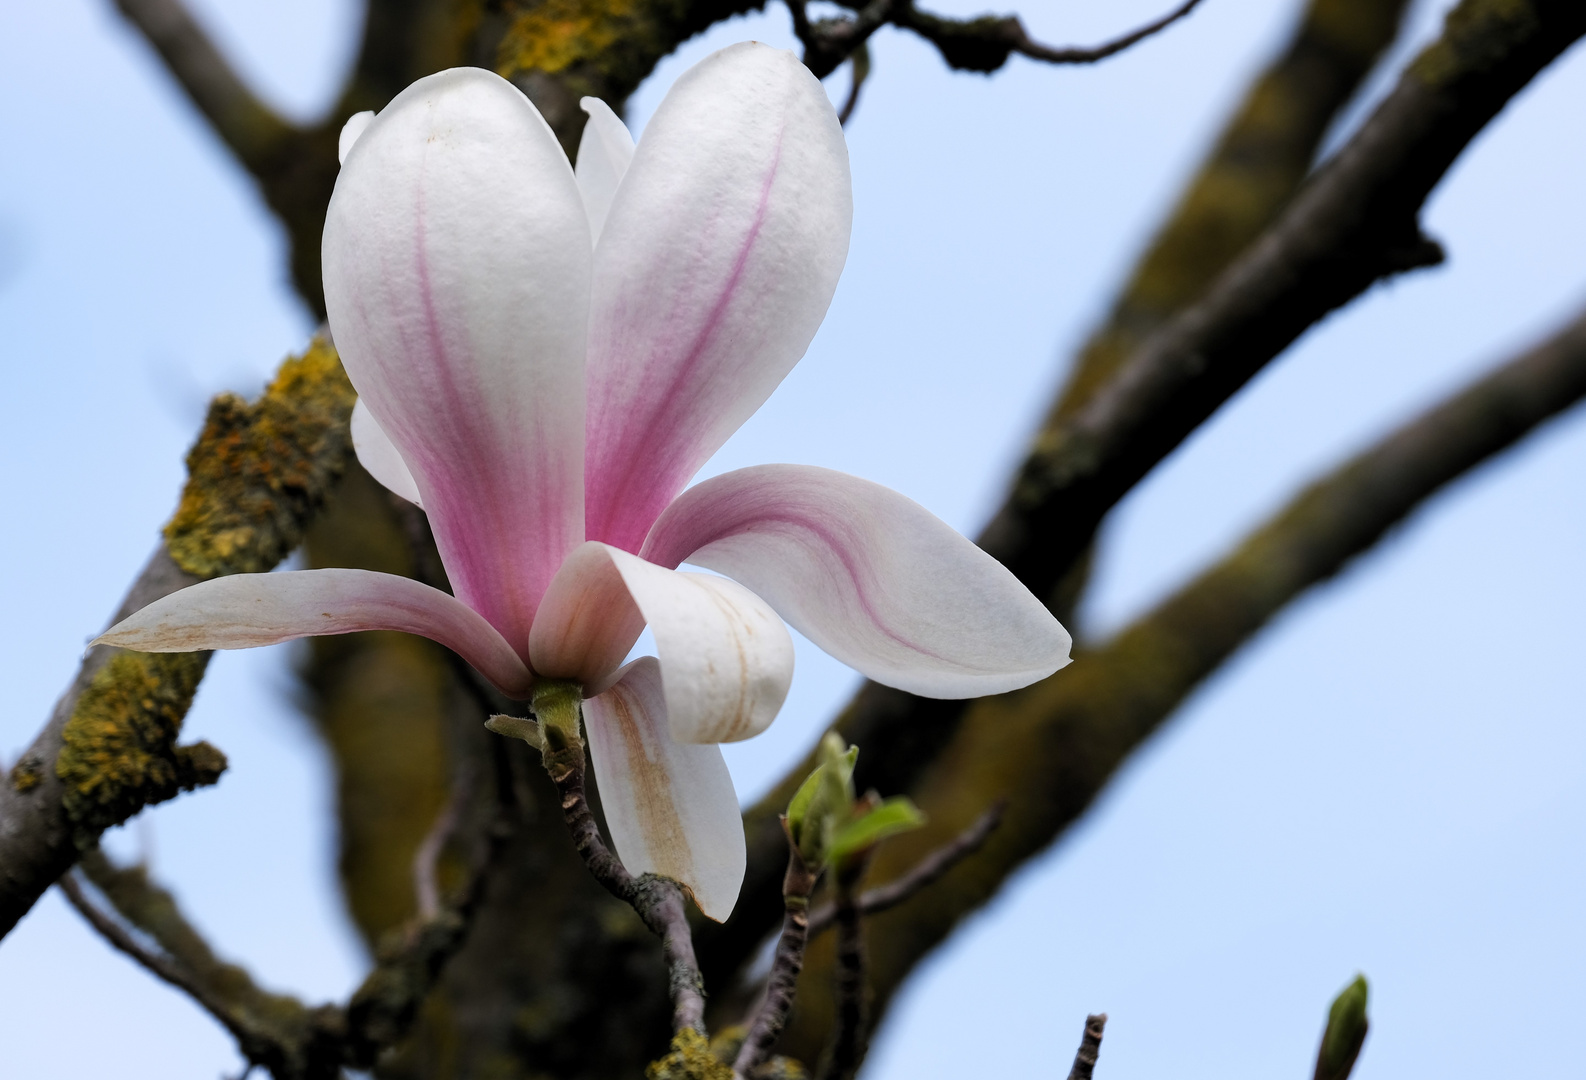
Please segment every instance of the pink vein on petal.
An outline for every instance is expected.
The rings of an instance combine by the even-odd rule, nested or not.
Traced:
[[[625,430],[613,462],[609,453],[601,456],[604,467],[598,477],[602,497],[586,502],[586,513],[603,515],[603,522],[589,522],[587,536],[636,553],[649,527],[689,477],[674,475],[682,469],[677,460],[689,451],[678,432],[688,399],[701,393],[701,387],[690,384],[707,350],[714,339],[741,284],[768,215],[771,193],[779,171],[786,125],[784,121],[762,186],[754,219],[745,234],[731,270],[714,305],[655,404],[648,409],[649,422],[643,430]],[[653,438],[656,427],[672,426],[672,437],[664,440]]]

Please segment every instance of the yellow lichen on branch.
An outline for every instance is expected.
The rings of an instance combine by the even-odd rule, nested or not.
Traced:
[[[298,544],[309,516],[345,468],[351,448],[348,424],[355,396],[332,346],[318,337],[302,355],[288,359],[259,400],[250,404],[231,394],[218,397],[188,458],[189,477],[176,513],[165,529],[166,549],[179,568],[199,578],[269,570]],[[208,653],[149,654],[117,651],[94,673],[65,724],[54,770],[63,784],[62,807],[81,844],[91,843],[100,831],[125,820],[143,807],[217,780],[226,765],[223,753],[206,743],[177,747],[176,738],[208,662]]]
[[[146,805],[170,799],[181,791],[215,783],[227,765],[223,753],[207,743],[179,747],[174,743],[208,661],[208,653],[152,654],[124,652],[116,654],[92,679],[63,730],[63,746],[56,762],[56,773],[64,784],[63,809],[79,833],[92,839],[101,830],[120,823]]]
[[[177,510],[164,532],[166,545],[174,561],[186,571],[202,578],[270,570],[300,542],[306,519],[344,469],[350,449],[349,418],[356,397],[332,345],[318,337],[302,355],[288,359],[259,400],[250,404],[232,394],[221,395],[212,402],[204,428],[188,457],[189,478]]]
[[[633,0],[547,0],[518,17],[502,39],[499,55],[500,69],[504,75],[533,70],[556,75],[579,62],[596,60],[629,34],[640,6]]]

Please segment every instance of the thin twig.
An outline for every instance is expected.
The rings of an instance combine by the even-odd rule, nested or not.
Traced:
[[[951,68],[989,73],[1001,68],[1014,53],[1042,62],[1067,65],[1094,63],[1110,57],[1163,30],[1188,15],[1202,0],[1187,0],[1171,12],[1139,28],[1096,46],[1046,46],[1032,39],[1017,16],[986,16],[965,20],[947,18],[916,9],[911,0],[875,0],[862,7],[855,5],[855,17],[809,21],[803,0],[788,0],[795,34],[805,46],[805,63],[819,77],[824,77],[866,42],[876,30],[889,23],[911,31],[933,43]]]
[[[1087,1016],[1082,1039],[1073,1063],[1068,1080],[1091,1080],[1097,1061],[1107,1015],[1103,1013]]]
[[[735,1078],[745,1077],[768,1057],[785,1024],[793,1004],[809,931],[809,900],[817,876],[806,867],[795,845],[790,842],[787,869],[784,878],[784,918],[763,1000],[751,1023],[733,1066]]]
[[[78,880],[78,871],[69,871],[56,882],[71,905],[108,943],[161,980],[186,994],[227,1029],[240,1044],[250,1045],[260,1041],[271,1041],[271,1037],[244,1021],[224,1000],[172,958],[145,947],[128,931],[89,899]]]
[[[862,918],[858,888],[870,861],[867,854],[835,875],[837,941],[836,954],[836,1029],[821,1080],[852,1080],[864,1058],[868,1034],[867,987]]]
[[[1163,30],[1187,16],[1202,0],[1188,0],[1181,6],[1158,19],[1101,45],[1089,47],[1046,47],[1032,40],[1020,30],[1020,39],[1013,50],[1032,59],[1059,64],[1087,64],[1106,59]]]
[[[460,816],[464,794],[461,785],[455,785],[444,806],[415,852],[412,863],[412,875],[419,919],[426,921],[434,919],[440,913],[441,901],[437,872],[440,856],[452,834]]]
[[[851,118],[857,106],[862,88],[871,71],[871,58],[867,44],[861,43],[852,53],[849,58],[852,80],[848,96],[838,115],[840,125],[845,126]]]
[[[939,879],[960,861],[979,850],[1000,823],[1006,808],[1005,801],[998,801],[957,837],[933,851],[900,877],[886,884],[866,891],[858,897],[857,905],[860,915],[872,915],[892,908]],[[832,926],[838,913],[836,904],[828,902],[811,913],[809,921],[809,933],[812,938]]]

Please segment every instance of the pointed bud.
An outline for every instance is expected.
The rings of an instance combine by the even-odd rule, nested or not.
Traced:
[[[1313,1080],[1347,1080],[1352,1070],[1370,1026],[1366,1014],[1368,995],[1368,984],[1363,975],[1358,977],[1338,995],[1331,1007],[1327,1026],[1323,1036]]]

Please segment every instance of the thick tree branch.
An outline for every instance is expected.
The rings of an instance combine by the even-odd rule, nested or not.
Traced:
[[[1092,397],[1148,335],[1195,298],[1277,217],[1304,177],[1329,124],[1394,37],[1404,5],[1361,0],[1311,0],[1290,42],[1255,82],[1129,280],[1107,321],[1085,348],[1038,441]],[[926,700],[867,683],[838,720],[846,739],[881,749],[860,761],[858,783],[884,790],[907,791],[953,733],[968,707],[965,703]],[[750,957],[780,911],[781,835],[776,816],[814,764],[813,755],[789,770],[782,782],[746,815],[750,859],[744,890],[734,919],[723,928],[705,928],[697,940],[708,981],[726,983]],[[1064,576],[1048,602],[1066,616],[1085,576],[1078,571]],[[1027,546],[1037,550],[1043,536],[1032,528]]]
[[[169,71],[218,134],[248,168],[253,170],[274,155],[297,131],[261,101],[251,91],[179,0],[114,0],[121,13],[160,55]]]
[[[1022,469],[1013,492],[981,541],[1039,595],[1047,594],[1086,549],[1102,517],[1124,494],[1255,374],[1310,327],[1384,277],[1439,261],[1442,252],[1417,231],[1420,205],[1475,135],[1539,72],[1586,31],[1586,6],[1557,0],[1512,4],[1488,0],[1466,0],[1450,15],[1443,37],[1406,69],[1397,86],[1335,158],[1321,169],[1267,233],[1217,279],[1204,297],[1156,333],[1079,412],[1046,435]]]
[[[1586,396],[1586,311],[1554,336],[1453,395],[1310,486],[1222,560],[1101,647],[1081,653],[1067,674],[1016,693],[977,701],[943,756],[953,767],[932,770],[911,794],[930,818],[925,828],[892,841],[876,858],[877,875],[897,875],[971,819],[991,791],[1012,793],[1006,818],[975,860],[967,860],[912,905],[870,920],[869,952],[878,1007],[963,916],[993,897],[1016,867],[1040,852],[1083,813],[1121,763],[1173,713],[1186,696],[1296,597],[1334,575],[1440,490]],[[812,977],[826,975],[811,962]]]
[[[181,748],[174,742],[207,661],[207,654],[141,654],[100,646],[88,652],[71,687],[62,695],[46,725],[0,787],[0,936],[4,936],[103,829],[122,822],[146,806],[216,779],[225,766],[223,755],[205,743]],[[297,544],[305,524],[348,459],[351,448],[346,426],[354,397],[334,350],[321,340],[300,357],[289,359],[259,401],[250,405],[228,395],[217,398],[188,460],[190,477],[161,543],[117,612],[118,619],[175,590],[212,576],[269,570]]]

